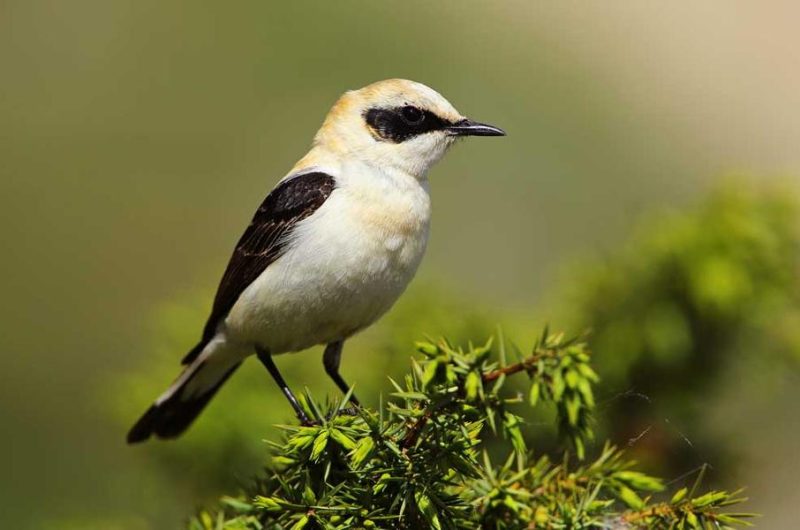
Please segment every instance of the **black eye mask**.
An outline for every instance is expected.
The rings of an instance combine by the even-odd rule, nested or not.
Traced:
[[[445,129],[453,124],[430,111],[408,105],[403,107],[385,108],[370,108],[364,114],[365,121],[380,139],[396,143],[400,143],[422,134]]]

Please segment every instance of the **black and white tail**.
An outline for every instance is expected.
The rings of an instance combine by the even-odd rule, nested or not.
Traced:
[[[165,391],[133,426],[127,436],[127,442],[132,444],[145,441],[152,435],[162,438],[174,438],[184,432],[201,412],[219,389],[242,362],[241,356],[231,355],[231,351],[226,351],[224,343],[213,340],[204,346],[202,351],[184,370],[172,385]]]

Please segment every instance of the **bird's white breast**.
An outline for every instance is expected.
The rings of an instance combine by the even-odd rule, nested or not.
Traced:
[[[343,339],[371,324],[390,308],[406,287],[419,265],[427,243],[430,215],[430,201],[426,183],[402,174],[388,174],[362,164],[342,168],[336,177],[337,187],[320,208],[294,228],[285,253],[273,263],[244,291],[225,320],[226,335],[238,342],[266,347],[274,354],[304,349],[311,346]]]

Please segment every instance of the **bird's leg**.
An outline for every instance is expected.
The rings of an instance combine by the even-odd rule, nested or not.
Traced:
[[[301,423],[305,425],[310,425],[313,423],[308,417],[301,407],[296,398],[279,372],[271,356],[267,350],[257,347],[256,349],[257,357],[267,369],[286,397],[296,414]]]
[[[350,387],[344,380],[339,373],[339,367],[341,359],[341,354],[343,345],[343,341],[338,341],[330,343],[326,347],[323,356],[323,362],[326,372],[344,394],[346,394],[350,391]],[[360,407],[360,403],[354,394],[350,394],[350,402]]]

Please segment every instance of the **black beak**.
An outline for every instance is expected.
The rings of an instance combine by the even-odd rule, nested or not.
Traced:
[[[476,122],[469,119],[463,119],[447,127],[446,129],[449,134],[453,136],[505,136],[506,134],[503,130],[497,127],[490,125]]]

